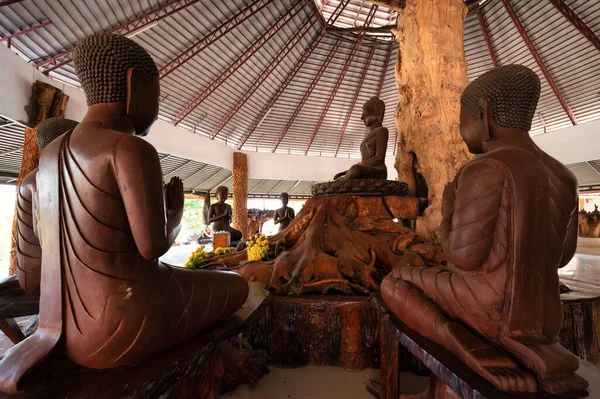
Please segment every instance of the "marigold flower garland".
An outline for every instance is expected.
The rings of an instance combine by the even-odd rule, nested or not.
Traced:
[[[205,245],[200,245],[197,249],[193,251],[189,258],[187,263],[185,264],[185,268],[194,269],[196,268],[204,261],[211,258],[228,254],[235,252],[236,249],[232,247],[224,248],[226,247],[220,247],[212,252],[205,252]]]

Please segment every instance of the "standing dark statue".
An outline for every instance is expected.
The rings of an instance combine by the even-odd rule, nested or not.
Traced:
[[[385,159],[389,134],[388,129],[382,126],[383,120],[385,113],[385,103],[375,96],[369,99],[363,106],[363,112],[361,118],[367,128],[369,128],[369,132],[365,138],[361,143],[360,148],[362,160],[359,164],[353,165],[349,170],[335,174],[334,179],[387,179],[387,167],[385,163]]]
[[[559,294],[558,268],[565,266],[574,255],[577,241],[578,185],[575,176],[563,165],[536,146],[528,134],[540,94],[540,80],[534,72],[524,66],[508,65],[489,71],[470,84],[462,95],[460,132],[471,153],[480,155],[460,169],[453,182],[446,186],[443,200],[442,245],[448,260],[447,268],[426,268],[418,255],[407,252],[400,265],[384,279],[381,288],[383,298],[395,314],[411,328],[452,352],[472,369],[502,390],[534,392],[540,388],[551,393],[560,393],[586,388],[587,382],[574,373],[578,366],[578,358],[557,343],[563,312]]]
[[[232,216],[232,207],[224,202],[228,199],[228,188],[225,186],[219,186],[216,191],[217,202],[210,205],[208,213],[208,223],[212,223],[212,230],[213,234],[217,232],[224,231],[229,232],[231,241],[238,241],[242,239],[242,233],[231,226]]]
[[[289,197],[288,193],[282,193],[280,196],[281,201],[283,206],[275,211],[274,218],[274,224],[279,224],[279,230],[280,232],[286,229],[295,218],[295,212],[292,208],[287,206],[289,202]]]
[[[39,236],[42,247],[42,266],[39,328],[34,334],[10,350],[0,363],[0,390],[10,393],[18,391],[22,377],[40,363],[54,350],[63,350],[74,363],[91,368],[111,368],[136,362],[178,343],[229,316],[242,306],[248,294],[248,285],[239,275],[225,272],[201,271],[169,267],[156,260],[171,247],[180,229],[184,202],[182,181],[175,177],[163,187],[159,157],[154,147],[136,135],[145,135],[157,117],[159,93],[158,70],[150,55],[134,41],[118,35],[100,34],[79,41],[74,53],[74,63],[89,106],[87,113],[75,130],[50,143],[42,153],[37,178],[39,201]]]
[[[41,263],[42,251],[37,235],[37,215],[38,207],[35,199],[37,191],[36,177],[37,173],[37,167],[26,176],[19,187],[17,198],[17,237],[17,274],[19,283],[22,289],[29,294],[38,294],[40,289]],[[38,148],[41,153],[48,144],[58,137],[66,132],[71,131],[77,126],[77,122],[69,119],[59,118],[50,118],[41,122],[36,129]]]

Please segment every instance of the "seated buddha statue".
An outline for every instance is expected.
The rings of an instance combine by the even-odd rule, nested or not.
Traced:
[[[361,162],[352,166],[349,170],[339,173],[334,176],[334,180],[343,179],[387,179],[387,167],[385,163],[385,159],[389,134],[388,129],[382,126],[385,110],[385,103],[375,95],[369,99],[363,106],[363,111],[361,119],[370,131],[360,145],[361,157]]]
[[[242,239],[242,233],[231,226],[232,216],[232,207],[224,202],[228,199],[228,188],[225,186],[219,186],[216,191],[217,202],[210,205],[208,212],[208,223],[212,223],[212,230],[213,234],[217,232],[224,231],[229,232],[231,241],[238,241]]]
[[[578,225],[578,185],[575,176],[563,165],[536,146],[529,134],[540,93],[540,80],[533,71],[521,65],[508,65],[486,72],[468,86],[461,97],[460,133],[470,152],[479,156],[462,167],[443,193],[442,245],[448,261],[446,267],[426,268],[418,255],[407,252],[402,261],[381,283],[382,297],[393,312],[409,327],[455,354],[472,369],[501,390],[535,392],[538,387],[553,394],[587,387],[587,382],[574,373],[578,366],[578,358],[557,343],[563,312],[559,294],[558,268],[564,267],[575,254]]]
[[[163,187],[161,166],[156,148],[136,135],[145,135],[157,117],[159,93],[158,70],[150,55],[136,42],[119,35],[101,34],[85,38],[76,45],[74,62],[89,108],[81,123],[72,131],[51,142],[42,152],[37,177],[39,204],[39,235],[42,248],[42,266],[39,328],[35,333],[10,350],[0,363],[0,390],[10,393],[18,391],[21,378],[55,350],[64,351],[70,360],[85,367],[103,369],[134,363],[179,343],[236,312],[244,303],[248,294],[248,285],[242,277],[234,273],[192,270],[167,266],[158,260],[172,245],[180,229],[184,202],[182,181],[176,177]]]
[[[279,225],[279,231],[282,231],[288,227],[295,217],[295,212],[292,208],[287,206],[289,202],[289,197],[288,193],[281,193],[280,198],[282,203],[282,207],[276,210],[274,214],[274,224]]]
[[[41,247],[37,235],[37,209],[34,198],[37,191],[36,179],[37,173],[37,167],[24,178],[18,189],[17,196],[17,273],[20,286],[27,294],[39,294],[41,270]],[[36,127],[36,138],[40,154],[48,144],[64,133],[73,130],[78,122],[68,119],[60,118],[51,118],[43,121]]]

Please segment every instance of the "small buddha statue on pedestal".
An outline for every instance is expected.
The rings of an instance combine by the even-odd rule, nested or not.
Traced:
[[[399,266],[383,280],[381,288],[383,299],[397,316],[411,328],[452,352],[472,369],[503,391],[535,392],[539,388],[558,394],[585,388],[588,382],[575,374],[579,359],[557,343],[563,311],[559,293],[558,269],[568,264],[576,249],[578,222],[578,185],[575,176],[563,165],[536,146],[529,134],[540,93],[540,80],[533,71],[521,65],[508,65],[486,72],[467,87],[461,98],[460,132],[471,153],[481,154],[459,170],[453,182],[447,185],[443,198],[442,245],[449,264],[445,267],[427,269],[418,255],[407,251]]]
[[[231,241],[238,241],[242,239],[242,233],[231,226],[230,224],[232,220],[232,207],[224,202],[228,199],[228,188],[225,186],[219,186],[216,191],[217,202],[210,205],[208,212],[208,223],[212,223],[212,230],[213,234],[217,232],[224,231],[229,232]]]
[[[182,180],[176,177],[163,187],[160,162],[156,148],[138,136],[146,134],[157,117],[160,91],[157,67],[149,54],[137,43],[121,35],[101,34],[85,38],[78,43],[74,52],[74,62],[89,108],[81,123],[72,131],[51,142],[42,152],[37,177],[37,189],[39,200],[39,236],[42,249],[42,265],[39,327],[34,334],[11,349],[0,362],[0,391],[17,393],[21,379],[55,350],[64,351],[70,360],[82,366],[99,369],[116,367],[137,362],[179,343],[236,312],[244,303],[248,294],[248,283],[235,273],[185,269],[167,266],[158,260],[172,245],[180,229],[184,202]]]
[[[18,225],[17,232],[17,274],[19,283],[22,289],[29,294],[38,294],[40,289],[41,267],[41,261],[42,253],[37,231],[37,218],[38,208],[36,199],[37,187],[36,178],[38,169],[34,168],[24,179],[18,189],[17,202],[17,221]],[[79,122],[63,118],[51,118],[43,121],[36,127],[36,135],[39,152],[42,153],[45,147],[56,138],[67,132],[73,130]]]
[[[334,176],[334,180],[343,179],[387,179],[387,167],[385,163],[385,159],[389,134],[388,129],[382,126],[385,113],[385,103],[375,95],[369,99],[363,106],[363,112],[361,118],[367,128],[369,128],[369,132],[365,138],[361,143],[360,148],[362,159],[360,163],[352,166],[349,170],[339,173]]]
[[[289,202],[289,197],[288,193],[281,193],[280,197],[282,204],[282,208],[276,209],[274,216],[274,224],[279,224],[279,231],[286,229],[295,218],[295,212],[292,208],[287,206]]]

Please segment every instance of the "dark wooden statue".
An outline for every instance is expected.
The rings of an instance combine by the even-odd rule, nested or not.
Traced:
[[[471,153],[482,154],[464,166],[445,190],[443,202],[442,245],[448,261],[446,267],[427,268],[418,255],[407,252],[398,268],[385,278],[381,287],[383,299],[397,316],[411,328],[455,354],[472,369],[502,390],[534,392],[540,389],[557,394],[586,388],[587,382],[573,373],[578,367],[578,359],[556,342],[562,323],[562,307],[559,295],[558,268],[565,266],[574,255],[577,241],[578,191],[576,178],[567,168],[537,147],[528,134],[540,94],[540,82],[536,74],[524,66],[510,65],[492,70],[471,83],[462,95],[460,132]]]
[[[221,186],[216,189],[217,202],[210,205],[208,212],[208,223],[212,223],[212,230],[213,234],[217,232],[226,231],[231,234],[231,241],[238,241],[242,239],[242,233],[231,226],[230,224],[232,220],[232,207],[224,202],[228,199],[228,188],[225,186]]]
[[[50,143],[42,153],[37,178],[39,201],[39,237],[42,248],[42,265],[39,327],[34,334],[10,350],[0,363],[0,390],[11,393],[18,392],[21,379],[54,351],[64,351],[75,364],[101,369],[133,363],[174,345],[229,316],[240,308],[248,296],[248,286],[244,279],[233,273],[191,270],[167,266],[156,260],[170,248],[179,232],[183,210],[183,186],[180,178],[174,178],[163,187],[159,157],[153,146],[134,135],[145,135],[157,117],[159,93],[158,69],[149,54],[135,42],[120,35],[100,34],[79,41],[74,54],[75,65],[90,108],[78,127]]]
[[[279,225],[279,232],[286,229],[295,218],[295,212],[292,208],[287,206],[289,202],[289,197],[288,193],[282,193],[280,197],[283,206],[275,211],[274,218],[274,223]]]
[[[385,103],[375,96],[369,99],[363,106],[363,112],[361,118],[367,128],[369,128],[369,132],[365,138],[361,143],[360,148],[362,158],[360,163],[352,166],[349,170],[336,174],[333,179],[387,179],[387,168],[385,164],[385,158],[389,134],[388,129],[382,126],[385,110]]]
[[[20,286],[27,294],[38,294],[40,289],[41,263],[41,247],[37,235],[37,208],[35,198],[37,190],[36,178],[37,172],[37,167],[25,177],[18,190],[17,201],[17,275]],[[62,118],[50,118],[41,122],[36,129],[38,148],[41,153],[48,144],[64,133],[73,130],[78,122]]]

